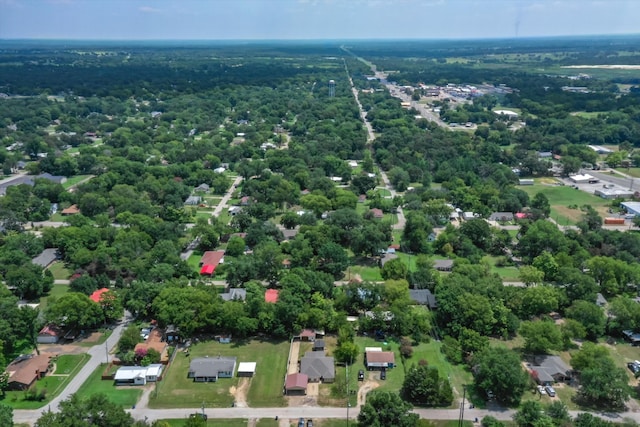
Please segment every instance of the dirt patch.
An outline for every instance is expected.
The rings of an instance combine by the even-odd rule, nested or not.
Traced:
[[[79,354],[86,353],[88,349],[75,345],[71,344],[67,345],[53,344],[40,344],[38,347],[41,352],[51,353],[56,355],[73,354]]]
[[[248,407],[247,403],[246,398],[250,384],[252,378],[246,377],[241,377],[236,388],[236,386],[232,386],[229,391],[232,396],[234,396],[235,406],[238,407]]]
[[[97,343],[100,339],[101,338],[103,333],[101,332],[93,332],[85,338],[82,339],[81,342],[86,343]]]
[[[300,341],[293,341],[291,345],[290,352],[289,367],[288,365],[287,374],[293,374],[298,372],[298,364],[300,345]]]
[[[364,405],[366,400],[366,395],[371,391],[380,386],[380,384],[376,381],[370,380],[366,380],[358,390],[357,399],[357,405],[360,407]]]

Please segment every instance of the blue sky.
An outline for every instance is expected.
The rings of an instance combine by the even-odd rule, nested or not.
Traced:
[[[318,39],[477,38],[640,33],[640,0],[0,0],[0,39],[30,38],[57,39],[154,40],[206,39],[211,40],[238,39]]]

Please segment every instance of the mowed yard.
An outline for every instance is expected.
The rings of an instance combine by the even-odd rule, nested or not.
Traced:
[[[607,210],[610,205],[611,201],[606,200],[589,193],[568,186],[552,185],[543,184],[538,182],[532,186],[523,186],[517,187],[528,193],[531,199],[539,192],[544,194],[548,198],[551,208],[551,218],[555,220],[561,225],[574,225],[581,220],[583,213],[580,209],[583,205],[591,205],[603,217],[607,217]],[[577,208],[573,208],[569,206],[577,206]]]
[[[255,377],[251,378],[246,398],[248,405],[254,407],[276,407],[286,405],[282,393],[289,348],[289,341],[268,341],[252,340],[247,342],[224,344],[214,341],[202,342],[191,346],[189,356],[179,351],[156,390],[150,396],[149,406],[153,408],[188,408],[201,407],[204,401],[205,407],[230,407],[235,399],[230,390],[238,386],[239,378],[220,378],[217,382],[207,383],[198,383],[187,377],[190,361],[198,357],[236,356],[238,362],[257,362]]]

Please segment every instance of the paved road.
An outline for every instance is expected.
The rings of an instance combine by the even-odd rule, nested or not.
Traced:
[[[359,100],[359,93],[355,86],[351,77],[349,75],[349,79],[353,95],[360,111],[360,115],[368,134],[367,144],[370,148],[372,142],[375,140],[375,134],[370,122],[367,120],[367,114],[364,110],[360,101]],[[404,230],[406,220],[402,208],[398,206],[397,215],[397,223],[393,225],[393,229]],[[385,172],[379,167],[380,174],[385,187],[390,191],[392,198],[396,196],[397,194],[390,182]],[[374,71],[374,73],[376,68],[372,67]],[[372,156],[375,156],[372,151]]]
[[[229,201],[238,185],[242,182],[243,178],[239,175],[233,182],[233,184],[213,211],[212,216],[219,216],[223,209],[227,207]]]
[[[116,327],[108,338],[105,343],[91,347],[87,352],[90,357],[90,359],[74,377],[62,392],[45,407],[34,410],[14,410],[14,422],[19,423],[26,423],[32,426],[42,413],[50,410],[54,412],[58,410],[60,402],[69,398],[72,394],[76,393],[85,380],[90,376],[101,363],[105,363],[107,359],[111,360],[112,356],[107,354],[107,350],[111,352],[116,345],[124,329],[131,318],[130,313],[126,313],[125,317],[121,323]]]

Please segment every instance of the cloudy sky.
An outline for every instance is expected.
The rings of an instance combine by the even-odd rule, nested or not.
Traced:
[[[30,38],[34,39],[159,39],[163,40],[198,39],[216,40],[229,39],[390,39],[529,37],[534,36],[621,34],[640,33],[640,0],[0,0],[0,39]]]

